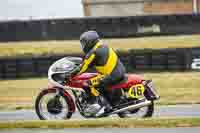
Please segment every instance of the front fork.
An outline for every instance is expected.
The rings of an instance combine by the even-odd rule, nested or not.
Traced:
[[[72,89],[72,92],[75,98],[75,102],[76,106],[80,113],[84,112],[83,111],[82,106],[81,108],[81,104],[78,98],[79,98],[79,97],[74,89],[73,91]]]
[[[73,112],[74,114],[76,107],[74,101],[71,95],[66,91],[65,90],[65,89],[57,87],[54,87],[54,90],[55,88],[57,92],[55,93],[57,93],[55,97],[56,99],[56,97],[59,98],[60,96],[61,95],[65,97],[66,97],[67,101],[69,105],[70,112]]]

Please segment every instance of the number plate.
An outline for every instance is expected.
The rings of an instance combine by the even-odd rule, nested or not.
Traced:
[[[136,85],[135,85],[131,87],[130,88],[128,92],[129,96],[133,98],[140,98],[138,97],[143,96],[144,91],[145,89],[144,90],[144,85],[142,84],[138,84]]]

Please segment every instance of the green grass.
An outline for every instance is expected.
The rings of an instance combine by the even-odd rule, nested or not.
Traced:
[[[153,79],[156,88],[161,97],[161,99],[155,103],[165,105],[168,104],[193,104],[200,103],[200,90],[199,92],[200,86],[199,82],[200,76],[200,72],[171,72],[151,73],[147,72],[142,74],[146,79]],[[0,108],[1,110],[6,109],[22,109],[24,108],[29,109],[33,107],[36,96],[37,96],[41,89],[47,87],[48,81],[46,77],[44,78],[32,78],[28,79],[8,80],[1,80],[0,83]]]
[[[35,99],[39,92],[48,85],[48,81],[46,77],[44,78],[33,78],[27,79],[9,80],[4,80],[0,81],[0,110],[6,110],[25,109],[29,109],[33,107]]]
[[[81,53],[80,45],[78,40],[75,40],[71,41],[50,41],[22,42],[18,42],[0,43],[0,57],[5,56],[23,56],[25,55],[30,56],[35,55],[33,56],[39,55],[66,54],[77,53]],[[184,48],[192,47],[196,47],[200,46],[200,35],[187,35],[189,36],[183,35],[185,36],[175,36],[155,37],[136,38],[120,39],[105,39],[104,42],[108,44],[115,49],[125,50],[134,49],[142,49],[147,48],[156,49],[165,48],[169,48],[186,47]]]
[[[161,96],[161,98],[159,101],[160,104],[186,104],[190,103],[191,104],[200,103],[200,83],[199,85],[200,77],[200,72],[164,72],[160,73],[145,73],[143,77],[150,78],[153,80],[158,91]]]
[[[117,128],[131,128],[135,127],[139,128],[148,127],[165,127],[169,128],[174,127],[200,127],[200,118],[163,118],[139,119],[135,119],[129,118],[131,119],[109,118],[102,118],[104,119],[100,119],[80,120],[74,120],[54,121],[37,121],[39,120],[33,121],[25,121],[5,122],[0,122],[0,129],[10,128],[8,129],[15,128],[55,128],[84,128],[103,128],[101,127],[108,128],[114,127]]]

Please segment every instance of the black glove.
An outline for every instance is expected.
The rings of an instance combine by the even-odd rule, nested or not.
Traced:
[[[71,75],[73,76],[77,74],[79,71],[80,73],[80,67],[76,67],[72,72]]]

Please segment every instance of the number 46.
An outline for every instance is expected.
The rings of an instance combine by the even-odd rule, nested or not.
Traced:
[[[129,93],[128,91],[130,97],[134,98],[138,98],[138,97],[143,95],[144,91],[144,86],[142,84],[138,84],[138,85],[133,86],[129,89]]]

